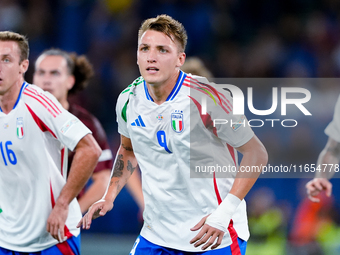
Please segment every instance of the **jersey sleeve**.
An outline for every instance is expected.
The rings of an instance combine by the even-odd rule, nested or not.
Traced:
[[[129,102],[129,93],[128,91],[126,92],[123,91],[119,96],[117,101],[116,108],[116,120],[118,124],[118,132],[122,135],[128,138],[130,138],[130,137],[127,126],[127,110]]]
[[[333,118],[332,120],[326,128],[325,130],[325,134],[327,135],[338,142],[340,142],[340,96],[339,96],[337,101],[335,107]]]
[[[64,109],[58,101],[53,95],[48,92],[46,92],[34,85],[30,85],[24,90],[25,99],[25,103],[32,116],[36,122],[39,127],[44,131],[48,131],[57,139],[69,149],[73,151],[77,144],[83,137],[91,132],[79,119]]]
[[[199,100],[206,100],[206,115],[202,115],[202,108],[199,109],[203,121],[209,119],[209,125],[206,123],[204,123],[207,128],[217,136],[221,140],[236,148],[241,146],[248,142],[254,135],[254,133],[251,128],[248,124],[247,118],[243,115],[234,115],[232,111],[233,107],[233,99],[230,92],[219,87],[219,85],[209,83],[205,87],[201,86],[200,90],[195,92],[197,100],[196,102],[199,103],[198,99]]]

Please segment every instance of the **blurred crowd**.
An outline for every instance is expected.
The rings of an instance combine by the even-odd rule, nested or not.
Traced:
[[[204,61],[215,77],[338,77],[340,73],[340,3],[335,0],[289,0],[285,1],[217,0],[74,0],[34,0],[30,1],[18,0],[0,0],[0,30],[13,30],[29,36],[31,51],[30,59],[33,62],[39,53],[50,46],[87,55],[95,67],[96,77],[92,82],[93,86],[83,94],[88,108],[92,109],[106,125],[112,124],[112,116],[107,116],[106,111],[111,112],[117,94],[139,75],[136,63],[137,30],[144,19],[164,13],[169,14],[183,23],[188,33],[187,55],[200,57]],[[26,79],[31,79],[33,69],[32,65]]]
[[[136,58],[138,28],[143,20],[163,13],[170,15],[184,24],[188,34],[187,57],[196,56],[203,61],[213,77],[224,78],[319,78],[318,82],[306,86],[312,94],[313,103],[308,106],[313,115],[312,119],[297,117],[299,124],[296,128],[290,129],[280,127],[274,128],[267,127],[254,129],[267,148],[269,155],[269,164],[290,163],[296,164],[316,163],[317,157],[328,138],[322,132],[332,117],[335,103],[340,91],[337,79],[340,75],[340,2],[336,0],[282,0],[278,1],[266,0],[257,1],[247,0],[48,0],[0,0],[0,30],[9,30],[25,34],[29,38],[30,48],[30,62],[34,63],[37,57],[43,50],[53,47],[80,54],[86,54],[95,69],[95,76],[89,87],[74,99],[100,119],[109,138],[114,152],[119,144],[115,119],[115,104],[119,93],[139,75]],[[250,227],[257,243],[266,242],[267,238],[278,247],[286,247],[284,240],[294,239],[291,250],[303,243],[295,240],[305,233],[298,232],[294,219],[304,211],[299,207],[308,207],[303,196],[295,196],[300,190],[298,181],[289,179],[276,180],[270,179],[261,179],[255,188],[254,194],[250,196]],[[319,241],[320,253],[298,253],[302,254],[321,254],[329,252],[323,245],[327,237],[319,235],[322,230],[340,234],[334,211],[330,214],[330,206],[325,206],[328,210],[322,220],[319,233],[307,240]],[[254,88],[254,103],[268,109],[271,104],[271,89],[260,85]],[[34,68],[31,64],[25,79],[31,83]],[[285,206],[274,206],[276,199],[282,200]],[[340,200],[329,200],[326,205],[335,204]],[[317,217],[310,216],[312,224],[316,222]],[[281,254],[277,251],[258,254]],[[315,214],[319,216],[318,208],[313,208]],[[262,187],[271,190],[263,193]],[[293,187],[287,192],[287,186]],[[274,224],[266,226],[268,221]]]

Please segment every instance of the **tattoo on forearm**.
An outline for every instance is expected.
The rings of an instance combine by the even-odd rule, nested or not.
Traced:
[[[133,167],[132,162],[131,164],[130,160],[128,160],[127,170],[131,173],[129,174],[132,174],[136,168],[137,167]]]
[[[110,186],[114,185],[113,184],[117,185],[119,182],[119,180],[116,180],[115,182],[111,179],[109,187]]]
[[[327,148],[327,152],[328,151],[333,154],[333,155],[338,157],[340,154],[340,143],[336,143],[331,145]]]
[[[110,186],[115,185],[116,185],[117,193],[117,194],[121,191],[122,187],[119,183],[119,180],[113,181],[111,178],[110,185]]]
[[[133,148],[129,146],[127,146],[124,144],[122,144],[122,146],[125,150],[129,151],[133,151]]]
[[[117,193],[119,193],[120,192],[122,188],[120,184],[117,184]]]
[[[114,173],[113,171],[112,177],[120,177],[122,176],[122,172],[124,168],[124,166],[123,155],[121,154],[117,157],[114,168]]]

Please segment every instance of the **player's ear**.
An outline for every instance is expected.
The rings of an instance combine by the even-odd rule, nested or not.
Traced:
[[[75,76],[73,75],[69,75],[67,81],[67,89],[70,90],[72,89],[75,83]]]
[[[184,63],[186,58],[186,54],[184,52],[180,52],[178,56],[177,67],[181,67]]]
[[[27,59],[23,60],[20,64],[20,68],[19,73],[23,75],[27,70],[29,65],[29,61],[30,60]]]

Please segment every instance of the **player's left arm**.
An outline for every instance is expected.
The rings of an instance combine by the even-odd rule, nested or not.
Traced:
[[[74,158],[71,165],[70,172],[67,181],[65,185],[61,191],[53,209],[52,210],[47,221],[47,231],[51,233],[54,238],[61,242],[64,240],[64,228],[65,224],[68,214],[68,210],[70,202],[75,198],[87,182],[93,171],[101,154],[101,150],[98,144],[95,140],[91,134],[87,134],[79,141],[75,148],[75,153]]]
[[[106,188],[110,180],[111,173],[111,169],[106,169],[96,172],[94,172],[91,177],[92,181],[92,183],[90,186],[83,195],[78,200],[78,202],[80,206],[82,214],[84,214],[92,204],[102,198],[106,190]]]
[[[228,230],[229,223],[234,213],[239,205],[256,181],[262,171],[262,167],[266,165],[268,160],[268,155],[266,149],[258,138],[254,135],[247,143],[236,149],[243,154],[243,156],[239,170],[245,169],[247,166],[259,169],[259,172],[243,172],[239,171],[236,176],[236,178],[229,193],[219,206],[212,214],[205,217],[195,226],[190,230],[194,231],[201,230],[190,242],[196,247],[197,247],[203,244],[202,250],[206,250],[211,245],[211,249],[215,249],[221,244],[224,233]]]

